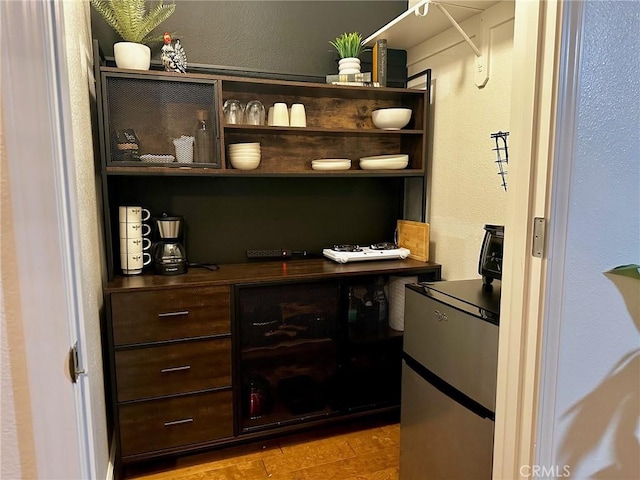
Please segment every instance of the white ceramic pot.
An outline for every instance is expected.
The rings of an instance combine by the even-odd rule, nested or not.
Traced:
[[[141,70],[149,70],[151,58],[151,51],[149,47],[140,43],[128,42],[119,42],[114,44],[114,55],[117,68]]]
[[[360,73],[361,69],[360,58],[350,57],[340,59],[338,65],[338,69],[340,74],[347,74]]]

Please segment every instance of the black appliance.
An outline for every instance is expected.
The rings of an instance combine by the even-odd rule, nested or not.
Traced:
[[[491,479],[498,349],[500,282],[487,286],[480,279],[406,285],[405,297],[405,321],[402,370],[400,465],[400,477],[404,480],[443,479]]]
[[[478,273],[482,275],[484,284],[490,285],[494,279],[501,280],[502,276],[503,243],[504,237],[504,226],[494,225],[484,225],[485,233],[479,258]]]
[[[168,216],[164,213],[163,216],[155,219],[157,240],[153,248],[153,259],[156,273],[163,275],[174,275],[183,274],[187,272],[188,267],[186,251],[183,245],[183,218],[178,216]]]

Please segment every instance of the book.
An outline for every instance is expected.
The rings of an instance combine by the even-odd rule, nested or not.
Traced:
[[[326,83],[341,82],[372,82],[372,72],[361,72],[363,73],[341,74],[332,74],[326,76]]]
[[[373,53],[372,57],[373,65],[373,81],[378,83],[382,86],[386,86],[387,82],[387,39],[378,39],[373,47]]]
[[[363,82],[353,81],[349,81],[347,82],[331,82],[332,85],[351,86],[356,86],[375,87],[380,87],[381,85],[377,82]]]

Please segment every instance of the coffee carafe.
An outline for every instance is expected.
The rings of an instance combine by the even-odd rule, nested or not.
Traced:
[[[164,213],[163,216],[155,219],[157,240],[153,248],[153,259],[156,273],[163,275],[174,275],[183,274],[187,272],[188,267],[186,251],[182,243],[183,239],[183,218],[178,216],[168,216]]]

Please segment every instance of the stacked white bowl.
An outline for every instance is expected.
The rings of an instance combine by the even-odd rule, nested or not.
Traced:
[[[229,159],[233,168],[241,170],[252,170],[257,168],[260,164],[261,154],[260,143],[242,143],[230,144],[228,147]]]

